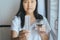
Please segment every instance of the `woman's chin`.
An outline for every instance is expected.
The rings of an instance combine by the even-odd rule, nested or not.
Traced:
[[[34,13],[31,11],[27,11],[27,13]]]

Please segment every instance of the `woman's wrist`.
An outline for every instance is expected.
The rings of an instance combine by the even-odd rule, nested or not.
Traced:
[[[45,33],[46,34],[41,33],[43,34],[40,34],[42,40],[49,40],[49,36]]]

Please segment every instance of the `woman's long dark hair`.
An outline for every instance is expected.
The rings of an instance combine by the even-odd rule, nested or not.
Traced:
[[[16,16],[21,18],[21,28],[23,28],[25,21],[25,15],[26,15],[25,11],[23,7],[23,0],[21,0],[20,7],[18,12]],[[36,19],[41,19],[39,20],[43,19],[43,16],[39,14],[38,13],[38,8],[37,10],[38,4],[38,0],[36,0],[36,7],[34,11],[34,15]]]

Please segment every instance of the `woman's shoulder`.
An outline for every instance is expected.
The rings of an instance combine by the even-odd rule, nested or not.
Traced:
[[[12,21],[17,22],[21,21],[20,20],[20,17],[16,16],[14,16],[14,19],[13,17]]]
[[[40,14],[41,17],[42,15],[43,19],[41,19],[44,23],[48,23],[48,22],[47,18],[43,15]]]

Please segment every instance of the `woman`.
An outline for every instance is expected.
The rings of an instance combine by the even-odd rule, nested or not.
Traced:
[[[34,37],[34,39],[35,40],[49,40],[49,35],[48,35],[50,31],[51,30],[49,25],[45,17],[39,14],[38,13],[38,9],[37,8],[38,4],[38,0],[21,0],[20,8],[17,14],[12,22],[11,29],[12,33],[11,31],[13,40],[18,40],[18,39],[15,38],[20,37],[19,40],[28,40],[27,39],[28,36],[29,38],[30,32],[30,31],[26,29],[27,30],[23,30],[21,29],[26,27],[25,24],[25,16],[30,16],[30,24],[31,26],[30,27],[34,26],[32,25],[37,19],[45,21],[43,23],[45,24],[46,28],[44,28],[42,27],[40,31],[38,26],[37,29],[39,31],[36,35],[35,33],[36,31],[32,33],[32,38],[28,39],[29,40],[33,40]],[[48,34],[47,34],[45,29],[47,28],[48,32]],[[24,39],[25,37],[26,39]],[[34,33],[34,36],[33,35]],[[40,38],[41,38],[42,39],[40,39]]]

